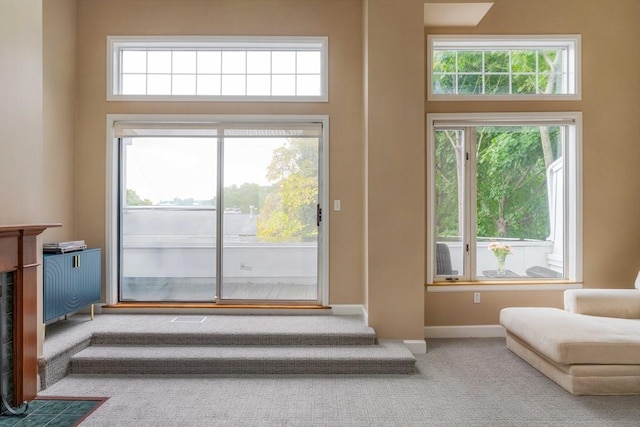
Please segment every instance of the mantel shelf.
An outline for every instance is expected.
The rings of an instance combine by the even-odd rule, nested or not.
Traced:
[[[62,227],[62,223],[51,223],[49,224],[33,224],[11,225],[0,225],[0,233],[7,233],[19,231],[23,231],[27,234],[39,234],[48,228]]]

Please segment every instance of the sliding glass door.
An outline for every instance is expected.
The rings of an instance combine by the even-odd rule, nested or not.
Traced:
[[[220,298],[234,300],[316,300],[318,296],[317,290],[318,242],[318,163],[319,137],[275,137],[268,135],[263,136],[225,138],[223,148],[224,189],[222,190],[224,207],[222,222],[223,237],[222,248],[223,269]]]
[[[170,301],[201,302],[261,303],[278,301],[310,303],[319,301],[320,226],[320,164],[322,149],[322,127],[318,124],[277,125],[235,124],[196,125],[180,124],[142,125],[133,123],[120,131],[119,299],[123,301],[156,302]]]
[[[135,137],[122,139],[122,179],[120,229],[120,299],[138,301],[211,301],[216,299],[216,251],[217,245],[216,230],[217,168],[218,161],[217,138],[180,137]]]

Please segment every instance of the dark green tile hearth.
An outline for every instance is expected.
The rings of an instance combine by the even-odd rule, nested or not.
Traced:
[[[58,427],[72,427],[103,403],[105,399],[99,398],[94,399],[37,399],[30,402],[28,409],[25,414],[18,416],[11,416],[7,414],[0,415],[0,427],[18,427],[35,426]]]

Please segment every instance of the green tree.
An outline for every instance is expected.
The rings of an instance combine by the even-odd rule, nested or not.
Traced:
[[[461,236],[461,226],[464,222],[462,207],[464,196],[459,184],[463,182],[463,156],[464,152],[463,139],[463,132],[459,130],[437,130],[435,136],[436,140],[435,151],[435,211],[437,230],[437,236]]]
[[[153,204],[149,199],[143,199],[137,194],[135,190],[131,189],[127,189],[126,191],[127,199],[127,206],[149,206]]]
[[[316,213],[318,181],[318,151],[317,138],[295,138],[288,140],[287,144],[275,150],[270,164],[267,169],[267,179],[274,183],[274,188],[265,198],[257,220],[257,237],[263,241],[284,242],[313,240],[317,237]]]
[[[254,183],[244,183],[239,186],[235,184],[224,188],[224,208],[239,208],[242,213],[250,213],[250,206],[257,208],[262,205],[266,194],[267,194],[274,189],[270,186],[264,187]]]
[[[476,167],[477,235],[481,237],[502,237],[536,239],[545,239],[549,233],[549,221],[546,173],[547,169],[541,141],[543,133],[538,127],[479,127],[474,129],[476,144]],[[459,236],[464,219],[462,210],[464,195],[461,187],[464,155],[463,134],[462,130],[437,130],[435,137],[435,218],[438,236]],[[553,162],[557,156],[554,152],[560,152],[559,127],[551,127],[545,130],[549,135]]]
[[[477,232],[479,236],[543,239],[549,235],[549,222],[546,180],[546,170],[539,129],[535,127],[509,128],[492,127],[478,128],[477,167]]]

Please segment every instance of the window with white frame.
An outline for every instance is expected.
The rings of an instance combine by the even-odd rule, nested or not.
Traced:
[[[164,37],[149,36],[145,37],[110,36],[108,40],[108,78],[107,99],[112,100],[161,100],[224,101],[272,101],[315,102],[328,100],[327,75],[327,53],[328,39],[324,37],[189,37],[182,36]]]
[[[429,283],[462,281],[469,282],[503,282],[564,280],[579,281],[581,258],[580,137],[581,113],[488,113],[484,114],[428,114],[429,195],[429,241],[431,258],[429,262]]]
[[[580,99],[580,35],[544,36],[471,36],[429,35],[428,42],[429,73],[428,100],[485,100],[489,99],[502,100],[525,99]]]

